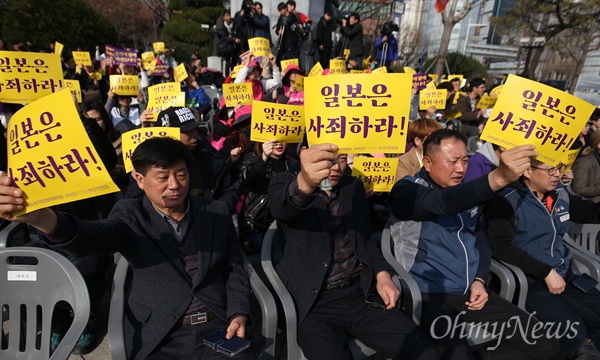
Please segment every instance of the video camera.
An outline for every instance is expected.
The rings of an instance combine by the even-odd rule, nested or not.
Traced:
[[[382,35],[390,37],[394,31],[399,32],[399,25],[391,21],[382,24],[381,27],[380,32]]]
[[[253,12],[254,11],[252,2],[247,0],[244,0],[242,4],[241,11],[243,11],[244,15],[242,16],[245,18],[249,18]]]

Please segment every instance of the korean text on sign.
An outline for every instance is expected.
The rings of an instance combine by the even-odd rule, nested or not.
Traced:
[[[125,171],[129,172],[133,170],[133,167],[131,159],[133,153],[139,144],[150,138],[157,137],[169,137],[180,141],[180,129],[176,127],[154,127],[152,128],[143,128],[131,130],[122,135],[122,153]]]
[[[299,66],[299,62],[297,58],[293,58],[295,59],[281,60],[281,68],[284,72],[286,70],[289,65],[294,65]]]
[[[0,101],[7,103],[16,103],[20,104],[32,102],[56,91],[63,87],[63,75],[60,59],[56,54],[48,53],[21,52],[7,51],[0,51]]]
[[[178,91],[171,92],[156,94],[149,94],[149,98],[146,110],[152,113],[153,121],[157,121],[158,116],[160,112],[170,107],[185,107],[185,93]]]
[[[322,75],[323,71],[323,69],[320,63],[318,61],[312,68],[309,73],[308,76],[318,76]]]
[[[188,74],[184,63],[180,63],[176,68],[174,72],[174,77],[176,82],[181,82],[185,80],[188,76]]]
[[[65,87],[70,89],[71,93],[75,95],[78,103],[82,103],[82,96],[81,91],[80,84],[78,80],[63,80],[65,84]]]
[[[137,50],[124,50],[120,49],[115,51],[114,56],[114,65],[118,65],[122,64],[130,66],[136,66],[138,65]]]
[[[567,150],[564,154],[563,159],[562,157],[561,163],[565,165],[565,170],[564,168],[563,173],[565,173],[571,170],[581,150],[581,148],[576,148],[578,149],[571,150]]]
[[[498,99],[499,98],[495,97],[484,94],[481,98],[477,104],[476,108],[479,109],[490,109],[494,107]]]
[[[270,43],[268,39],[259,37],[255,37],[255,38],[248,39],[249,50],[255,55],[253,56],[268,56],[270,53]]]
[[[8,151],[8,174],[15,185],[25,192],[26,205],[24,210],[14,213],[18,216],[38,209],[118,191],[118,187],[113,183],[84,128],[71,96],[70,90],[65,89],[30,104],[13,115],[7,129]]]
[[[372,188],[376,192],[390,192],[394,184],[398,163],[397,158],[382,158],[360,157],[355,157],[353,163],[352,176],[356,177],[363,182],[365,188]]]
[[[92,66],[91,58],[89,52],[87,52],[73,51],[72,53],[74,61],[75,61],[76,65],[82,64],[84,66]]]
[[[110,87],[113,92],[118,95],[133,96],[137,96],[138,92],[138,77],[135,75],[110,75],[109,79],[110,83]]]
[[[243,82],[245,83],[233,84],[223,84],[223,95],[227,107],[231,107],[235,106],[238,102],[244,105],[248,105],[252,104],[253,97],[252,86],[251,82]]]
[[[346,64],[345,60],[341,59],[331,59],[329,69],[330,67],[330,75],[341,74],[345,74],[346,72]]]
[[[417,90],[422,90],[426,88],[427,82],[427,73],[414,73],[413,76],[413,87],[416,87]]]
[[[420,92],[419,97],[420,104],[419,109],[422,110],[426,110],[433,105],[436,109],[445,109],[446,105],[447,95],[447,89],[435,89],[431,90],[427,89]]]
[[[280,104],[268,102],[254,101],[252,104],[252,114],[251,141],[265,142],[271,140],[277,140],[283,142],[301,142],[303,138],[305,130],[304,125],[304,106]]]
[[[334,143],[338,145],[341,153],[404,153],[412,84],[412,74],[393,74],[372,74],[368,76],[356,75],[335,75],[323,77],[306,77],[305,82],[305,119],[309,144]]]
[[[165,51],[165,46],[164,42],[157,42],[153,43],[153,49],[155,53],[164,53]]]
[[[576,138],[594,109],[594,106],[576,97],[562,91],[540,83],[513,75],[509,75],[502,92],[485,126],[481,139],[503,146],[509,149],[518,145],[529,144],[536,145],[536,150],[539,154],[537,159],[552,166],[557,166]]]

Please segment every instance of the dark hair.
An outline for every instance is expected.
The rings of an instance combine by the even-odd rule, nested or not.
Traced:
[[[293,0],[288,0],[286,4],[287,5],[292,5],[295,9],[296,5],[296,2]]]
[[[224,16],[226,14],[227,14],[231,15],[231,13],[229,9],[225,9],[222,14]]]
[[[414,139],[418,138],[422,140],[429,136],[433,132],[441,128],[441,125],[436,121],[429,119],[425,119],[421,118],[413,121],[409,124],[408,129],[407,141],[411,142],[414,146]]]
[[[481,78],[477,77],[479,78],[474,78],[470,81],[468,90],[469,92],[473,91],[473,89],[478,87],[482,85],[485,85],[485,81]]]
[[[430,134],[424,142],[423,147],[423,156],[429,156],[439,151],[440,146],[442,141],[446,139],[456,139],[462,141],[466,147],[467,143],[467,139],[463,134],[456,130],[442,129],[434,131]]]
[[[278,11],[280,11],[284,9],[287,9],[287,7],[286,3],[282,2],[280,2],[277,7]]]
[[[256,6],[261,6],[259,7],[263,8],[265,7],[261,4],[263,3],[258,2],[254,2],[255,7]]]
[[[354,17],[357,21],[360,21],[360,15],[356,12],[352,12],[351,14],[350,12],[350,17]]]
[[[331,8],[327,8],[324,13],[325,14],[326,14],[331,17],[333,17],[334,12],[333,11]]]
[[[99,113],[102,118],[104,122],[105,128],[105,133],[109,138],[114,129],[114,125],[113,124],[110,116],[101,102],[97,100],[89,100],[84,102],[81,106],[82,111],[86,113],[91,110],[95,110]]]
[[[144,141],[134,150],[132,157],[132,163],[135,170],[145,176],[151,167],[169,168],[181,160],[186,161],[186,165],[189,169],[192,160],[190,151],[181,141],[166,137],[155,137]]]
[[[436,88],[439,89],[445,89],[449,92],[453,91],[454,89],[454,87],[451,82],[443,82],[439,84],[438,84]]]
[[[454,79],[453,77],[450,81],[451,83],[453,82],[457,82],[455,81],[461,82],[460,78],[456,77]]]

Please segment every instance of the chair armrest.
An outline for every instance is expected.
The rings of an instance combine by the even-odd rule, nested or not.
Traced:
[[[490,270],[493,274],[497,275],[500,280],[501,284],[500,293],[499,295],[503,298],[511,302],[513,301],[516,289],[516,281],[514,276],[510,269],[505,266],[496,260],[492,258],[490,266]]]
[[[11,241],[13,236],[21,230],[26,228],[26,224],[19,223],[15,222],[11,222],[11,223],[0,231],[0,250],[5,249],[11,246]]]
[[[573,255],[573,261],[578,265],[582,265],[587,268],[591,277],[600,282],[600,257],[597,256],[586,250],[580,246],[574,243],[569,242],[565,242],[570,249]]]
[[[514,265],[508,263],[504,261],[500,261],[501,264],[509,268],[513,274],[518,284],[519,294],[517,301],[517,306],[522,309],[526,311],[525,306],[528,290],[528,282],[525,273],[518,267]]]
[[[125,347],[125,342],[123,330],[125,306],[125,289],[127,274],[129,270],[129,262],[122,256],[120,256],[113,278],[108,324],[108,329],[109,345],[113,359],[127,359],[127,355]]]

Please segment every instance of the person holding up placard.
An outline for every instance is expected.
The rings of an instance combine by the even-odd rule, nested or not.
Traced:
[[[460,97],[457,102],[455,109],[459,110],[462,114],[460,118],[463,130],[469,137],[474,136],[479,136],[487,119],[483,117],[485,116],[487,109],[483,108],[479,109],[476,108],[479,100],[485,91],[486,85],[482,78],[473,78],[469,84],[468,90],[467,94]]]
[[[304,91],[296,88],[296,80],[298,75],[305,76],[305,72],[301,70],[298,66],[292,64],[287,67],[282,82],[283,86],[277,98],[277,103],[283,104],[296,105],[304,105]]]
[[[276,62],[276,58],[273,54],[269,54],[269,59],[273,72],[273,77],[270,79],[261,79],[260,74],[262,73],[262,69],[252,53],[248,53],[241,62],[243,66],[235,79],[234,83],[242,83],[246,81],[252,83],[253,96],[254,100],[263,101],[265,95],[265,91],[278,87],[282,83],[281,72]]]
[[[132,129],[140,127],[141,125],[140,113],[141,113],[139,106],[131,106],[132,98],[131,96],[116,95],[111,88],[108,92],[108,97],[105,107],[111,116],[113,124],[118,131],[122,133]]]

